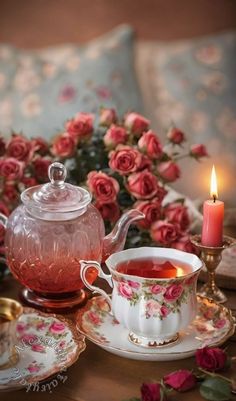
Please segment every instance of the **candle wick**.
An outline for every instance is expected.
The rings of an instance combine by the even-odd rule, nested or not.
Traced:
[[[213,201],[215,204],[216,200],[216,195],[213,195]]]

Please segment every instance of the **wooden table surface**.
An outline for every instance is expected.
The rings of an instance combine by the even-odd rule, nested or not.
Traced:
[[[1,393],[0,400],[3,401],[48,401],[67,401],[71,400],[82,401],[122,401],[131,397],[140,395],[139,389],[143,381],[149,381],[152,379],[159,379],[172,371],[183,368],[187,369],[191,369],[195,366],[194,362],[194,358],[190,358],[177,361],[161,362],[152,362],[131,360],[119,357],[105,351],[89,341],[88,340],[86,349],[80,356],[77,362],[67,370],[63,375],[68,377],[65,382],[58,385],[52,392],[36,392],[31,391],[27,393],[25,389],[8,393]],[[5,280],[0,289],[0,295],[15,298],[17,298],[19,286],[12,277]],[[170,401],[199,401],[203,400],[198,390],[196,389],[190,392],[184,393],[178,393],[174,392],[170,397]],[[232,309],[236,316],[236,291],[227,291],[228,301],[227,305]],[[236,356],[236,335],[227,342],[228,354]],[[231,397],[236,400],[236,395]]]

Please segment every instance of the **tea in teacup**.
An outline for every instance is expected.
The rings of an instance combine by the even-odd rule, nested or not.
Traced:
[[[117,272],[129,275],[141,277],[146,278],[172,278],[184,276],[192,272],[191,266],[185,263],[179,261],[162,259],[155,257],[148,257],[146,258],[137,258],[124,261],[117,264],[116,269]]]

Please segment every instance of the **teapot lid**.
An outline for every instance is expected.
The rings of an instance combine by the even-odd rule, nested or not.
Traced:
[[[39,218],[51,220],[67,220],[75,217],[83,213],[85,208],[91,201],[91,195],[86,189],[72,185],[68,183],[65,183],[67,173],[66,168],[64,165],[58,162],[54,162],[49,166],[48,173],[50,181],[49,183],[32,187],[25,190],[21,195],[21,200],[26,206],[30,213]]]

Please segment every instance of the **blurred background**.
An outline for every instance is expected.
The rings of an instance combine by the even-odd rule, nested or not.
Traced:
[[[236,166],[236,59],[236,2],[232,0],[135,0],[20,0],[1,0],[0,28],[0,129],[6,136],[13,130],[22,131],[29,136],[40,135],[50,139],[65,120],[73,116],[76,111],[96,112],[100,105],[116,107],[121,114],[128,110],[135,110],[143,113],[149,118],[158,135],[164,138],[171,121],[186,133],[191,143],[205,143],[212,158],[201,164],[192,163],[184,164],[183,175],[176,188],[194,198],[208,198],[209,179],[211,167],[214,161],[218,172],[220,197],[231,207],[236,207],[236,194],[234,173]]]

